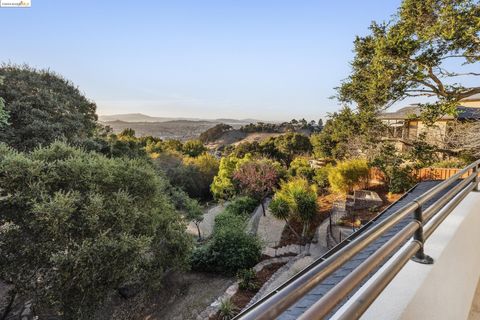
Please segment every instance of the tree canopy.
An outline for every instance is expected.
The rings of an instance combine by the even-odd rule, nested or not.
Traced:
[[[294,234],[300,237],[292,228],[289,221],[294,220],[301,222],[303,225],[301,238],[305,238],[307,232],[310,224],[317,214],[317,189],[315,185],[311,184],[304,178],[296,178],[289,181],[282,182],[280,188],[276,193],[270,204],[270,208],[274,216],[279,219],[284,219]]]
[[[220,138],[224,133],[229,131],[233,129],[234,128],[230,125],[224,124],[225,123],[220,123],[211,128],[208,129],[204,132],[200,134],[199,139],[201,141],[204,143],[212,142]]]
[[[227,199],[232,198],[235,194],[235,186],[233,180],[233,175],[236,169],[243,164],[251,160],[251,155],[247,154],[244,158],[239,158],[233,155],[226,156],[221,159],[219,167],[218,174],[214,177],[213,182],[210,187],[212,193],[215,199]]]
[[[25,66],[21,67],[10,65],[2,65],[0,69],[0,77],[2,81],[0,85],[0,96],[4,101],[5,109],[8,113],[10,125],[0,127],[0,140],[19,150],[31,150],[40,145],[46,146],[56,140],[65,139],[73,143],[93,135],[97,126],[96,104],[90,101],[69,81],[50,71],[39,71]]]
[[[276,137],[274,141],[274,145],[278,151],[282,153],[285,157],[286,162],[288,164],[292,161],[294,156],[299,154],[303,154],[311,152],[312,146],[308,137],[302,134],[294,133],[289,132],[289,133]]]
[[[380,133],[384,130],[382,123],[370,109],[354,110],[348,106],[341,109],[341,110],[330,115],[323,129],[320,133],[312,135],[310,139],[315,156],[338,159],[342,159],[364,155],[369,146],[377,143],[380,137]]]
[[[0,277],[13,283],[17,291],[33,294],[37,303],[45,305],[62,314],[65,319],[90,319],[95,309],[108,295],[111,290],[130,283],[140,283],[145,287],[156,287],[166,271],[185,267],[192,241],[185,231],[186,227],[184,221],[175,210],[166,189],[168,185],[165,180],[158,176],[152,166],[142,159],[108,158],[97,153],[91,153],[57,142],[45,148],[39,148],[30,153],[20,153],[4,145],[0,144],[0,237]]]
[[[184,154],[189,156],[192,157],[196,157],[200,155],[206,151],[206,149],[202,142],[199,140],[189,140],[184,143],[183,146],[182,150]]]
[[[480,86],[468,86],[461,84],[466,78],[480,76],[480,73],[473,72],[471,65],[480,61],[480,7],[477,0],[404,0],[393,20],[388,23],[373,22],[370,27],[371,33],[364,37],[357,37],[354,43],[355,58],[352,62],[352,73],[337,90],[340,102],[356,103],[359,108],[380,110],[408,97],[432,97],[435,101],[422,104],[424,118],[431,121],[447,113],[454,113],[460,100],[480,92]]]
[[[212,198],[212,194],[210,191],[210,186],[218,172],[219,162],[215,157],[207,153],[205,153],[197,157],[182,157],[180,154],[172,152],[162,152],[156,159],[152,160],[155,165],[169,180],[171,184],[184,190],[190,197],[204,200],[208,200]]]
[[[244,163],[236,169],[233,175],[234,180],[238,183],[241,191],[242,192],[261,203],[264,215],[265,214],[264,201],[266,197],[272,193],[278,182],[279,178],[279,172],[278,168],[280,165],[266,159],[261,159]]]
[[[5,126],[8,124],[8,114],[5,109],[5,106],[3,98],[0,97],[0,127]]]
[[[6,110],[5,109],[4,99],[0,96],[0,127],[4,126],[8,124],[7,119],[8,121],[8,114]],[[4,78],[0,77],[0,85],[4,84],[3,83],[3,79]]]

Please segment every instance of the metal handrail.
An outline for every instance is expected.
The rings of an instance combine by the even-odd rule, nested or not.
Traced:
[[[340,302],[389,256],[397,251],[395,250],[412,236],[414,238],[396,258],[394,263],[366,290],[371,295],[362,294],[360,298],[347,309],[342,319],[352,319],[360,317],[367,308],[393,278],[412,257],[418,262],[431,263],[431,259],[423,253],[423,243],[454,208],[472,189],[478,190],[480,159],[461,170],[455,175],[439,184],[366,231],[322,262],[317,263],[324,258],[318,259],[313,267],[309,267],[277,289],[272,294],[253,305],[234,318],[243,320],[272,319],[278,316],[349,260],[410,214],[414,214],[415,219],[377,250],[358,267],[320,299],[303,314],[299,319],[321,319],[330,313],[335,307]],[[422,205],[450,186],[465,174],[470,175],[444,194],[442,198],[433,204],[422,213]],[[442,213],[436,216],[443,209]]]

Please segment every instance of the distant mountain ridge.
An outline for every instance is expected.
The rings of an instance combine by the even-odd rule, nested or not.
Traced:
[[[236,124],[245,124],[261,122],[269,122],[255,119],[230,119],[226,118],[214,119],[189,118],[175,117],[154,117],[140,113],[130,113],[128,114],[104,115],[99,115],[99,122],[111,122],[115,121],[130,122],[159,122],[182,121],[196,121],[217,123]]]

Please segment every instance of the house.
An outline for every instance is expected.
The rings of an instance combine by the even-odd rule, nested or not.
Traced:
[[[476,94],[461,100],[462,104],[462,106],[480,108],[480,94]]]
[[[429,126],[417,118],[421,112],[419,105],[414,104],[400,109],[394,112],[386,112],[379,115],[379,119],[387,126],[388,132],[385,138],[396,141],[398,150],[403,150],[407,148],[408,142],[417,139],[420,135],[424,134],[427,142],[441,146],[445,136],[451,125],[454,121],[459,121],[480,120],[480,93],[461,100],[461,105],[457,107],[458,115],[454,116],[450,115],[445,115],[433,124]]]

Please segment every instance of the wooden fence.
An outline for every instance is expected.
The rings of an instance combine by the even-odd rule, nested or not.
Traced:
[[[419,181],[432,180],[445,180],[451,177],[460,171],[462,169],[454,168],[423,168],[421,169],[417,169],[412,171],[412,175]],[[369,181],[372,183],[378,183],[384,180],[384,176],[382,172],[377,168],[371,168],[369,174]],[[461,177],[464,178],[468,176],[472,172],[468,172]]]

